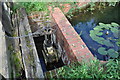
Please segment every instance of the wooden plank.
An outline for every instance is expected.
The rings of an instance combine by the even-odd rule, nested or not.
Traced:
[[[21,38],[22,49],[24,60],[24,64],[26,71],[26,77],[29,78],[44,78],[43,72],[42,69],[38,56],[34,41],[32,36],[27,36],[29,37]],[[20,30],[19,28],[21,36],[23,35],[30,34],[31,34],[31,31],[27,16],[27,15],[24,9],[21,9],[20,11],[22,14],[22,18],[23,18],[20,22]],[[28,55],[30,58],[30,59],[28,59]],[[29,61],[30,63],[28,63]],[[31,62],[30,61],[31,59]]]
[[[31,63],[31,62],[29,58],[30,57],[28,47],[27,49],[27,44],[25,38],[23,37],[24,38],[20,38],[21,42],[22,54],[23,62],[25,70],[26,78],[32,78],[33,77],[32,73],[34,72],[32,71],[31,70],[31,66],[32,68]],[[26,35],[25,34],[24,29],[22,21],[20,21],[19,32],[20,32],[20,36]]]
[[[11,60],[11,65],[12,73],[12,77],[15,78],[21,77],[24,69],[23,68],[22,57],[19,44],[19,39],[11,39],[11,43],[13,46],[12,45],[13,50],[9,53],[12,53],[10,54]],[[13,28],[14,28],[12,33],[13,37],[19,36],[18,31],[18,23],[17,25],[18,21],[17,19],[18,15],[17,14],[13,14],[12,17]]]

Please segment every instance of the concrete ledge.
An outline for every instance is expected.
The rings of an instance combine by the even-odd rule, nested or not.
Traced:
[[[62,12],[59,8],[54,8],[54,10],[51,15],[52,15],[53,18],[56,23],[57,23],[58,27],[57,27],[58,29],[57,34],[58,42],[60,42],[60,43],[65,50],[66,51],[66,55],[67,55],[70,61],[76,61],[76,60],[80,62],[84,60],[87,61],[92,60],[90,59],[95,59],[91,52],[90,51],[87,47],[85,43],[83,41],[79,36],[70,23]]]

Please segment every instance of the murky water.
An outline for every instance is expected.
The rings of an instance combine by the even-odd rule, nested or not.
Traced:
[[[43,44],[45,37],[43,36],[39,36],[41,37],[34,37],[34,39],[36,47],[38,54],[40,62],[40,63],[42,67],[43,72],[49,71],[60,67],[64,66],[64,64],[61,58],[58,60],[58,62],[47,63],[47,65],[45,64],[45,60],[42,52],[43,48]]]
[[[103,60],[108,60],[108,56],[106,56],[99,54],[97,50],[100,46],[105,47],[107,47],[100,44],[93,40],[92,39],[90,36],[90,30],[93,30],[94,26],[95,28],[97,24],[101,22],[107,24],[111,24],[111,22],[114,22],[119,24],[120,26],[120,5],[115,6],[117,7],[107,7],[103,9],[99,10],[97,10],[93,11],[93,14],[90,13],[92,12],[79,13],[77,12],[72,15],[74,15],[71,20],[70,18],[69,20],[78,34],[81,34],[81,37],[88,47],[95,57],[96,56],[98,59]],[[117,51],[118,50],[118,46],[116,45],[114,41],[112,43],[114,44],[114,48],[113,46],[112,48]],[[113,36],[111,33],[108,35],[101,36],[104,38],[109,37],[113,37]]]

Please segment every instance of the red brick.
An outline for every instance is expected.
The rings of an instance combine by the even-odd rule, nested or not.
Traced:
[[[84,49],[82,46],[82,45],[86,45],[85,44],[82,39],[81,39],[77,33],[71,25],[67,19],[64,15],[59,8],[55,8],[54,12],[52,13],[52,17],[53,17],[55,22],[56,22],[58,26],[57,37],[58,42],[61,42],[59,43],[64,45],[62,47],[65,49],[66,53],[66,54],[69,58],[70,59],[74,60],[75,62],[77,58],[78,61],[82,61],[84,59],[88,60],[90,59],[94,59],[94,57],[87,47],[87,45]],[[87,55],[87,53],[90,53],[90,55]],[[62,42],[63,39],[63,44]]]

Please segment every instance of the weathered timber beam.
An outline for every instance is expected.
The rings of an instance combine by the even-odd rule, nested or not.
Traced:
[[[32,36],[29,36],[25,38],[21,38],[22,51],[23,55],[22,56],[24,57],[23,61],[24,59],[24,64],[26,71],[26,77],[29,78],[44,78],[42,69],[38,56],[34,41]],[[20,25],[19,29],[21,37],[22,36],[28,34],[32,33],[31,32],[30,26],[28,20],[27,15],[25,11],[25,9],[21,9],[20,11],[22,14],[21,13],[22,20],[20,21]],[[29,58],[30,56],[30,60]],[[29,62],[31,63],[28,63]]]
[[[17,78],[21,77],[23,75],[23,71],[24,69],[23,68],[22,57],[20,49],[20,44],[19,39],[11,39],[11,42],[13,46],[12,45],[13,49],[10,53],[11,53],[10,58],[11,56],[11,64],[12,74],[12,78],[16,79]],[[12,17],[13,28],[14,28],[12,33],[13,37],[19,36],[18,29],[18,19],[19,19],[17,14],[13,14]]]

